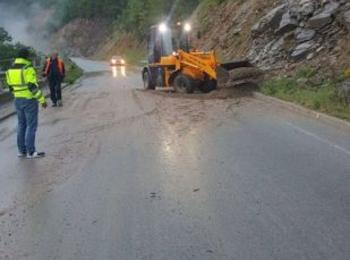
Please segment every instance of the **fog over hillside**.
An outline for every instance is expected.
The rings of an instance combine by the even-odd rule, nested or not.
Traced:
[[[48,45],[46,38],[46,33],[45,24],[50,15],[50,11],[42,9],[38,4],[32,4],[25,7],[25,14],[23,11],[23,7],[21,8],[14,4],[5,3],[2,1],[0,1],[0,27],[4,27],[9,33],[12,37],[14,42],[20,42],[24,44],[35,48],[41,51],[47,51]]]

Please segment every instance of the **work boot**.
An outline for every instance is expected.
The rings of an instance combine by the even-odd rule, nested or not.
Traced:
[[[57,105],[60,107],[64,106],[63,105],[62,101],[60,100],[58,100]]]
[[[30,154],[28,152],[27,157],[27,159],[32,159],[41,158],[45,157],[45,153],[43,152],[34,152]]]
[[[17,157],[20,158],[25,158],[26,157],[26,153],[18,152]]]

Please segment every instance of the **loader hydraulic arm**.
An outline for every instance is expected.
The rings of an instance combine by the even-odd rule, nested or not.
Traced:
[[[217,76],[216,69],[213,69],[217,66],[216,62],[215,55],[214,53],[209,53],[210,57],[209,62],[208,59],[203,60],[200,56],[196,55],[195,55],[181,50],[178,52],[179,56],[179,61],[182,67],[183,66],[188,66],[201,71],[207,74],[212,79],[217,80]]]

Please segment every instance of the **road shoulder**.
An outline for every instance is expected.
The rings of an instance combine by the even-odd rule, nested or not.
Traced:
[[[268,103],[273,103],[283,108],[312,118],[320,121],[329,125],[331,125],[337,128],[340,128],[344,130],[350,130],[350,122],[319,112],[306,108],[296,104],[273,97],[264,95],[264,94],[258,92],[254,92],[253,97],[258,100]]]

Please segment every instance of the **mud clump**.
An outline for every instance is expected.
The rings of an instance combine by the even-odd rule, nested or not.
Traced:
[[[198,94],[200,95],[202,99],[232,99],[246,97],[252,96],[253,91],[257,88],[253,85],[241,85],[243,86],[231,87],[232,88],[225,87],[219,88],[207,94]]]
[[[146,90],[139,90],[139,91],[153,94],[168,98],[191,99],[200,100],[223,99],[233,99],[253,96],[253,92],[257,89],[256,85],[252,85],[246,84],[248,85],[242,85],[234,87],[219,87],[215,90],[209,93],[196,92],[192,94],[176,93],[178,92],[170,91],[150,90],[152,91]]]

